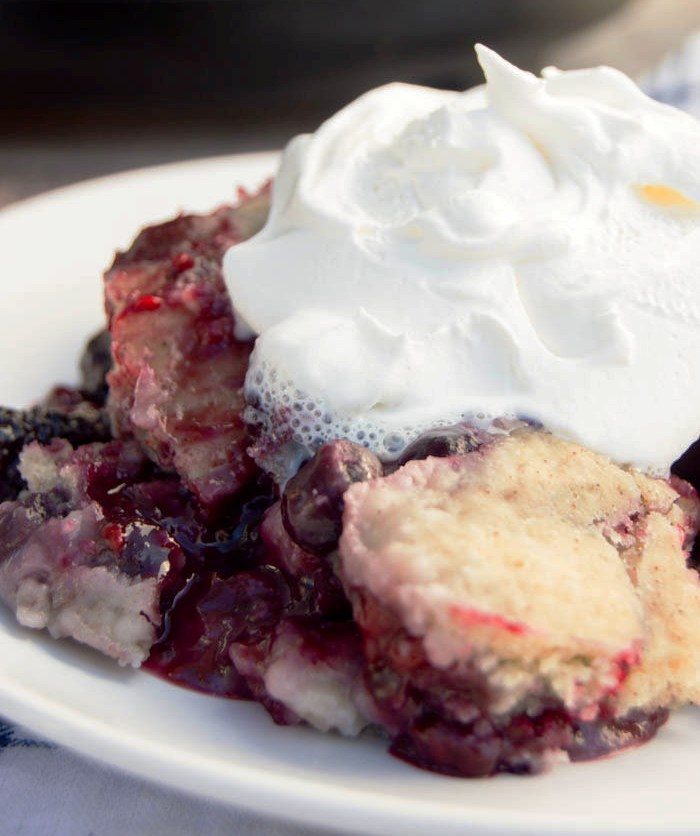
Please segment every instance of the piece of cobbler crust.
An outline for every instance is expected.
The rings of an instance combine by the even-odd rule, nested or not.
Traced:
[[[278,621],[255,641],[233,642],[229,651],[235,667],[245,680],[255,698],[263,704],[278,723],[295,724],[303,721],[323,731],[336,730],[345,735],[355,735],[369,723],[370,701],[362,682],[362,653],[359,633],[349,618],[349,608],[333,570],[325,558],[306,552],[291,540],[283,524],[279,501],[266,512],[260,530],[260,539],[263,550],[261,559],[267,568],[276,570],[284,577],[289,596]]]
[[[223,207],[206,216],[182,216],[170,222],[145,229],[127,252],[119,253],[105,276],[105,297],[115,365],[107,378],[110,389],[108,407],[115,436],[136,438],[155,462],[167,469],[176,471],[203,506],[217,506],[244,486],[257,470],[246,452],[250,442],[241,414],[244,404],[242,389],[252,345],[234,338],[234,314],[223,279],[221,263],[225,250],[261,229],[269,207],[269,186],[254,195],[242,193],[239,205]]]
[[[344,527],[340,543],[340,571],[366,641],[370,663],[400,671],[411,680],[410,644],[419,642],[414,653],[437,673],[437,689],[470,682],[470,705],[504,720],[524,710],[531,715],[553,703],[584,722],[596,719],[602,709],[620,716],[634,708],[647,710],[700,699],[700,652],[695,629],[700,617],[700,586],[696,573],[685,565],[697,524],[697,498],[687,484],[682,495],[667,483],[615,466],[605,458],[544,433],[524,431],[483,446],[464,456],[411,462],[389,477],[351,486],[345,497]],[[396,647],[385,638],[398,628]]]
[[[29,487],[17,500],[0,504],[0,595],[23,626],[47,630],[55,638],[70,637],[117,659],[120,664],[138,666],[147,657],[161,625],[160,593],[164,577],[183,562],[180,549],[162,528],[121,510],[113,516],[87,492],[93,479],[116,496],[125,484],[138,480],[147,462],[134,442],[91,443],[74,450],[66,440],[55,439],[46,447],[35,442],[26,446],[21,455],[21,472]]]
[[[364,689],[362,681],[362,661],[359,637],[351,624],[326,622],[322,624],[309,622],[303,618],[286,618],[279,622],[268,642],[255,646],[233,644],[230,653],[236,669],[245,679],[255,698],[264,705],[276,722],[287,726],[304,722],[324,732],[335,730],[346,736],[355,736],[371,722],[371,701]]]

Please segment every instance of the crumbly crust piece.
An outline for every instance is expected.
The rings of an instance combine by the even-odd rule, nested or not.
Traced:
[[[166,577],[177,573],[184,559],[179,547],[164,529],[140,516],[127,500],[119,501],[122,488],[142,477],[148,463],[135,442],[83,445],[75,451],[66,440],[55,439],[46,447],[34,442],[23,448],[20,468],[28,487],[17,500],[0,504],[0,597],[15,613],[20,625],[36,629],[45,629],[55,638],[70,637],[118,660],[120,664],[138,666],[144,661],[159,634],[161,623],[161,594]]]
[[[594,719],[602,705],[617,701],[618,712],[700,698],[697,679],[687,672],[700,669],[690,625],[700,623],[700,593],[695,572],[686,569],[687,549],[694,534],[696,501],[691,491],[684,498],[666,482],[615,466],[603,457],[545,433],[525,432],[505,437],[464,456],[409,463],[390,477],[352,486],[345,496],[344,528],[340,543],[340,566],[346,589],[355,602],[366,597],[388,609],[412,636],[419,637],[429,663],[440,671],[468,670],[482,678],[489,713],[504,715],[553,700],[581,718]],[[356,607],[355,617],[362,626],[362,607]]]
[[[105,277],[105,298],[112,341],[113,367],[108,376],[109,392],[108,408],[114,433],[119,437],[136,437],[152,459],[165,469],[176,471],[203,506],[214,508],[239,491],[257,471],[246,451],[251,441],[241,415],[244,405],[242,390],[252,343],[237,340],[234,335],[234,314],[223,278],[221,264],[225,250],[255,233],[263,225],[269,203],[268,187],[253,195],[243,194],[239,206],[225,206],[206,216],[182,216],[168,223],[145,229],[127,252],[119,253]]]

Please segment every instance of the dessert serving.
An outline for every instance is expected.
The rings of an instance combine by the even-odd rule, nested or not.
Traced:
[[[289,143],[274,181],[207,215],[184,215],[142,231],[104,274],[106,328],[87,342],[77,387],[58,386],[31,409],[0,411],[0,596],[22,625],[83,643],[126,665],[144,668],[176,684],[223,697],[257,700],[278,724],[306,724],[326,733],[381,735],[394,755],[426,769],[457,776],[537,773],[555,764],[607,755],[651,739],[675,707],[700,701],[700,591],[696,537],[700,522],[700,467],[693,444],[700,435],[700,300],[696,286],[700,249],[700,125],[690,117],[647,98],[628,78],[610,68],[530,75],[479,46],[486,86],[462,93],[393,84],[361,96],[311,134]]]

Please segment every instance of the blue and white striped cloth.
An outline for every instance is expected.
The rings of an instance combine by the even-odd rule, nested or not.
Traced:
[[[33,738],[31,734],[0,720],[0,798],[3,834],[54,834],[58,836],[121,836],[135,834],[182,836],[199,833],[211,836],[262,834],[269,836],[310,836],[320,831],[265,821],[253,815],[175,793],[96,765],[70,752]],[[642,80],[642,85],[648,93],[659,100],[687,110],[700,118],[700,32],[688,40],[685,46]]]
[[[685,110],[700,118],[700,31],[687,40],[683,48],[669,57],[654,71],[641,80],[642,86],[649,95],[663,102]]]

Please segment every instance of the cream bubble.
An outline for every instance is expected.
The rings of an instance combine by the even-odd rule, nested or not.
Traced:
[[[295,138],[286,149],[274,187],[271,216],[262,232],[225,254],[225,275],[239,319],[258,337],[246,386],[252,404],[247,416],[261,427],[263,447],[285,442],[305,452],[338,435],[358,439],[386,459],[395,456],[423,429],[459,421],[526,415],[556,432],[620,461],[662,474],[700,433],[700,124],[691,117],[649,99],[625,75],[606,67],[564,73],[545,69],[542,79],[516,69],[489,49],[477,47],[487,86],[463,94],[398,84],[371,90],[324,123],[314,134]]]

